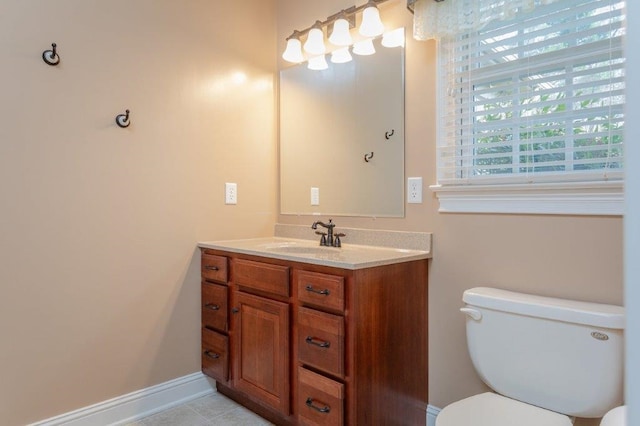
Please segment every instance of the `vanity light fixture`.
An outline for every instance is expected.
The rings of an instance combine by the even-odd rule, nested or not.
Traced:
[[[331,62],[334,63],[346,63],[352,60],[353,59],[349,51],[349,47],[343,47],[332,52],[331,58]]]
[[[351,24],[347,19],[345,11],[341,11],[338,18],[333,25],[333,30],[329,38],[329,42],[337,46],[349,46],[353,44],[353,40],[351,36],[350,31]]]
[[[312,70],[324,70],[328,68],[328,65],[324,54],[318,56],[310,58],[308,62],[308,68]]]
[[[382,38],[381,45],[388,48],[399,47],[404,47],[405,41],[404,28],[400,28],[387,32],[385,32]]]
[[[309,56],[313,58],[324,54],[327,50],[324,40],[324,27],[333,25],[332,32],[328,39],[331,44],[340,47],[352,45],[353,40],[349,29],[355,28],[356,14],[362,11],[362,22],[358,32],[368,38],[376,37],[384,33],[384,26],[381,20],[377,5],[389,0],[368,0],[365,4],[348,8],[328,17],[325,21],[317,21],[310,27],[300,31],[294,31],[292,35],[287,38],[287,46],[282,56],[287,62],[299,63],[304,61],[304,55],[301,48],[301,38],[306,35],[307,39],[302,47]],[[370,54],[375,52],[372,45],[367,51],[373,50]],[[347,57],[341,53],[337,57]],[[320,61],[316,58],[315,62]]]
[[[326,51],[326,47],[324,43],[324,33],[322,27],[322,23],[317,20],[313,27],[309,30],[309,34],[307,40],[304,45],[304,50],[308,53],[312,55],[323,55]]]
[[[302,47],[299,32],[295,31],[287,40],[287,45],[285,51],[282,56],[284,60],[294,63],[299,63],[304,62],[305,58],[302,52]]]
[[[373,55],[375,52],[375,48],[372,39],[367,39],[362,41],[355,43],[353,47],[353,53],[362,56]]]
[[[359,29],[360,34],[366,37],[375,37],[381,35],[384,31],[384,26],[380,18],[380,15],[374,0],[369,0],[365,7],[363,13],[362,22]]]

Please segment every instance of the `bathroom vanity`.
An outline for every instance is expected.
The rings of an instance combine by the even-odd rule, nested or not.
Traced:
[[[320,247],[316,241],[278,238],[270,238],[202,243],[202,371],[215,379],[219,391],[279,425],[336,425],[425,424],[427,403],[427,274],[429,251],[346,245],[342,248]]]

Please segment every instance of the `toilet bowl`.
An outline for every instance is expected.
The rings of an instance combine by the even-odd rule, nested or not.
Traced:
[[[460,426],[464,425],[472,426],[572,426],[573,422],[568,416],[537,407],[490,392],[486,392],[456,402],[445,407],[438,415],[436,419],[436,426]]]
[[[487,392],[452,403],[443,409],[436,418],[436,426],[571,426],[575,417],[600,418],[610,410],[622,404],[624,309],[619,306],[582,302],[537,296],[484,287],[464,291],[463,299],[465,306],[460,310],[466,314],[467,343],[472,362],[481,379],[496,392]],[[616,422],[620,414],[613,412],[603,419],[602,426],[624,426]]]
[[[627,421],[626,406],[621,406],[613,409],[607,413],[601,421],[600,426],[627,426]]]

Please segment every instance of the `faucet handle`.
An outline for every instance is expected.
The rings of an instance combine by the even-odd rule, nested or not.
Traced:
[[[326,246],[327,244],[327,238],[326,240],[327,233],[319,231],[316,231],[315,234],[317,235],[321,235],[321,239],[320,244],[322,246]]]
[[[334,247],[341,247],[341,242],[340,238],[346,236],[346,234],[342,233],[338,233],[334,235]]]

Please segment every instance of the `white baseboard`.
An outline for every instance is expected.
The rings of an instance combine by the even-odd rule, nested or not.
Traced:
[[[120,425],[132,422],[172,407],[215,392],[215,382],[200,372],[198,372],[105,401],[29,425],[32,426],[56,426],[60,425],[71,426]]]
[[[215,382],[200,372],[192,374],[124,395],[67,413],[31,424],[28,426],[85,426],[106,425],[121,425],[139,420],[145,417],[215,392]],[[435,420],[441,409],[428,404],[426,415],[427,426],[435,426]]]
[[[435,422],[437,416],[441,410],[441,409],[438,408],[431,405],[428,405],[427,410],[427,426],[435,426]]]

